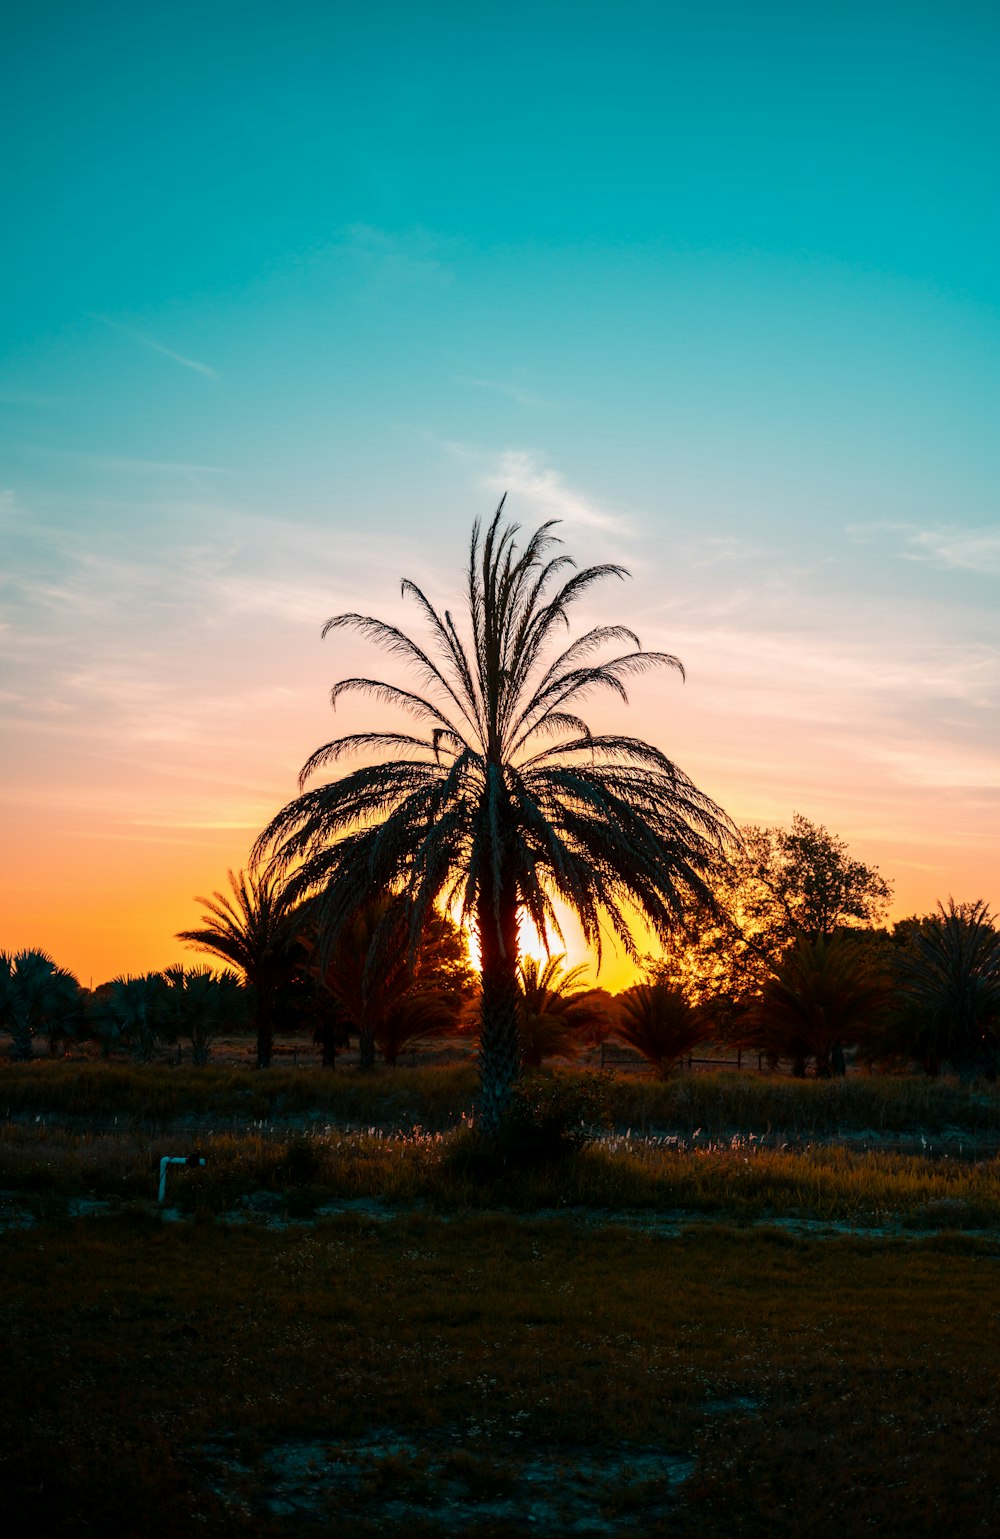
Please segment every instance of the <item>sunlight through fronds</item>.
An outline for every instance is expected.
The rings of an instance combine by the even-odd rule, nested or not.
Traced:
[[[660,667],[684,673],[676,656],[643,650],[635,634],[625,626],[595,626],[552,656],[555,635],[569,626],[569,607],[601,580],[628,576],[617,564],[577,568],[566,554],[551,555],[553,524],[545,523],[519,549],[517,524],[503,522],[503,500],[486,529],[474,524],[467,576],[467,633],[464,638],[449,611],[439,612],[411,580],[401,584],[431,631],[426,647],[378,618],[351,613],[331,618],[323,632],[352,628],[407,665],[427,694],[359,676],[333,686],[332,703],[355,691],[400,708],[417,724],[411,732],[354,733],[321,746],[304,765],[301,785],[348,754],[384,757],[301,793],[266,827],[253,852],[283,878],[286,903],[313,902],[322,934],[335,938],[373,893],[404,893],[410,898],[410,953],[415,953],[421,927],[439,899],[475,924],[480,942],[485,1024],[493,986],[503,995],[504,1032],[510,1041],[515,1010],[519,914],[527,915],[543,943],[560,932],[555,903],[574,911],[599,962],[607,926],[630,957],[638,955],[629,916],[636,910],[660,937],[667,937],[687,898],[711,902],[711,876],[737,835],[727,816],[659,749],[629,736],[594,734],[578,711],[583,701],[604,690],[627,702],[627,681]],[[601,661],[602,650],[617,643],[629,649]]]

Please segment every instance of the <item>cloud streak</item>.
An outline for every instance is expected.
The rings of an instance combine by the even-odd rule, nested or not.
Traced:
[[[1000,525],[965,526],[950,524],[926,528],[909,522],[889,521],[848,526],[847,533],[856,543],[870,543],[880,535],[895,536],[900,544],[902,559],[929,564],[945,569],[970,571],[989,576],[1000,576]]]
[[[460,383],[479,389],[492,391],[507,397],[525,408],[547,410],[552,408],[553,403],[524,389],[517,385],[493,380],[467,377],[460,380]]]
[[[203,362],[176,351],[143,332],[123,325],[102,314],[98,314],[94,317],[111,329],[130,338],[150,350],[163,356],[185,368],[213,380],[217,380],[221,377],[214,368]]]

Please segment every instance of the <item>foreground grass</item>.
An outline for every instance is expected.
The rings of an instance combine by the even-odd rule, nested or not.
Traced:
[[[5,1513],[14,1531],[43,1536],[297,1535],[437,1532],[434,1485],[445,1465],[483,1505],[480,1516],[447,1526],[453,1536],[523,1534],[527,1518],[505,1516],[494,1500],[529,1456],[561,1469],[607,1467],[622,1451],[655,1449],[693,1463],[682,1485],[625,1478],[599,1487],[609,1532],[705,1539],[847,1539],[876,1532],[889,1539],[939,1535],[990,1533],[1000,1528],[1000,1412],[995,1393],[996,1249],[959,1236],[928,1242],[797,1241],[772,1232],[690,1231],[678,1239],[500,1216],[399,1218],[389,1225],[341,1218],[309,1231],[265,1232],[122,1218],[45,1226],[0,1240],[8,1283],[1,1313],[5,1393],[0,1408]],[[369,1461],[348,1491],[332,1479],[370,1438],[391,1435],[450,1452],[416,1470],[389,1454]],[[302,1443],[313,1449],[310,1502],[274,1510],[274,1470]]]
[[[364,1126],[450,1128],[473,1109],[477,1087],[475,1071],[466,1066],[386,1069],[367,1076],[352,1072],[281,1068],[264,1071],[210,1065],[202,1069],[166,1064],[143,1065],[81,1060],[0,1063],[0,1116],[52,1115],[95,1120],[117,1118],[153,1126],[188,1118],[241,1124],[310,1117]],[[937,1136],[945,1133],[1000,1137],[1000,1088],[966,1088],[953,1081],[933,1081],[920,1076],[857,1075],[843,1081],[801,1081],[753,1073],[680,1074],[668,1081],[602,1076],[612,1120],[619,1130],[692,1133],[699,1128],[706,1137],[772,1131],[798,1138],[861,1132]],[[561,1071],[570,1080],[576,1071]]]
[[[283,1219],[303,1218],[332,1203],[350,1201],[450,1212],[501,1208],[524,1213],[541,1209],[634,1210],[721,1216],[737,1222],[798,1219],[863,1227],[1000,1229],[1000,1158],[964,1160],[826,1145],[774,1149],[751,1138],[687,1143],[610,1135],[569,1160],[484,1175],[481,1165],[464,1158],[464,1135],[331,1130],[305,1135],[276,1130],[203,1135],[196,1142],[206,1168],[170,1171],[168,1197],[171,1205],[207,1216],[249,1207]],[[135,1130],[98,1134],[10,1124],[0,1128],[0,1188],[18,1208],[41,1217],[65,1213],[72,1199],[89,1198],[122,1203],[155,1197],[161,1157],[190,1151],[175,1135],[148,1136]]]

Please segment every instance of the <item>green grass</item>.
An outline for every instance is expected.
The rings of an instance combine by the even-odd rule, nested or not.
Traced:
[[[477,1086],[474,1068],[464,1066],[404,1067],[364,1076],[355,1071],[279,1068],[267,1071],[221,1066],[136,1065],[76,1059],[0,1065],[0,1115],[20,1117],[34,1115],[134,1121],[153,1126],[184,1118],[245,1123],[307,1117],[357,1124],[442,1129],[453,1125],[474,1106]],[[612,1117],[619,1130],[701,1132],[710,1137],[736,1132],[776,1132],[802,1138],[852,1133],[1000,1136],[1000,1088],[966,1088],[951,1080],[933,1081],[921,1076],[853,1075],[845,1081],[796,1080],[747,1071],[680,1074],[668,1081],[602,1075]]]
[[[892,1539],[999,1531],[1000,1408],[995,1391],[996,1248],[958,1235],[933,1242],[802,1241],[766,1231],[700,1230],[676,1238],[495,1215],[401,1218],[389,1225],[347,1219],[274,1234],[201,1223],[168,1226],[128,1212],[116,1220],[50,1224],[0,1240],[7,1283],[0,1318],[5,1392],[0,1406],[5,1518],[12,1532],[49,1536],[285,1535],[442,1532],[432,1506],[441,1489],[495,1507],[446,1526],[453,1537],[523,1534],[527,1521],[495,1509],[520,1468],[546,1466],[568,1492],[573,1478],[588,1478],[611,1533],[672,1535],[674,1539],[852,1539],[873,1533]],[[267,1508],[278,1474],[305,1447],[313,1464],[311,1505],[281,1514]],[[689,1478],[671,1490],[643,1461],[650,1454],[688,1461]],[[387,1518],[392,1497],[410,1505]]]

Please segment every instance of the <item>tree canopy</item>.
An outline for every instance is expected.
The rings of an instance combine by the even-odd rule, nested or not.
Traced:
[[[323,635],[352,628],[409,669],[423,693],[395,682],[353,676],[333,686],[332,704],[354,692],[396,707],[414,723],[411,731],[372,729],[335,738],[313,753],[300,774],[301,792],[266,827],[255,849],[285,881],[286,903],[313,900],[322,931],[332,943],[366,901],[381,893],[405,894],[410,904],[410,953],[434,906],[456,907],[479,931],[482,977],[480,1033],[481,1117],[487,1129],[498,1126],[518,1072],[518,915],[526,911],[543,937],[560,931],[555,904],[559,899],[577,914],[588,942],[600,956],[603,925],[609,925],[627,954],[634,956],[633,913],[666,938],[689,898],[711,902],[713,874],[735,830],[723,812],[659,749],[628,735],[594,733],[580,713],[587,699],[604,690],[627,702],[627,681],[659,667],[682,671],[676,656],[643,650],[636,634],[623,625],[596,625],[562,647],[555,645],[573,605],[602,580],[628,575],[613,563],[576,569],[568,555],[553,553],[552,523],[543,524],[519,548],[517,525],[503,522],[503,501],[487,527],[473,527],[466,581],[464,629],[408,579],[401,585],[430,633],[423,645],[393,624],[354,612],[333,617]],[[367,762],[347,773],[305,790],[312,777],[358,755]]]

